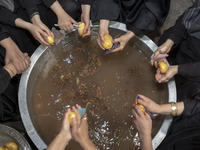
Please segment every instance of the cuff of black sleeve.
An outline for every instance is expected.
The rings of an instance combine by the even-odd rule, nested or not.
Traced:
[[[46,8],[50,8],[51,5],[55,2],[57,1],[55,0],[47,0],[45,1],[42,2],[48,7]]]
[[[30,18],[31,18],[32,14],[36,13],[34,12],[39,12],[38,8],[37,7],[33,7],[31,8],[27,8],[27,12]]]
[[[92,5],[94,0],[79,0],[79,2],[81,5],[85,5],[83,4],[88,5]]]
[[[3,32],[5,33],[0,34],[0,41],[1,41],[9,37],[8,33],[7,32]]]

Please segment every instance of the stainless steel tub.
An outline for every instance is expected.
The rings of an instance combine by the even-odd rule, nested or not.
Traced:
[[[36,78],[38,74],[41,70],[41,66],[45,63],[47,59],[49,59],[52,54],[52,52],[48,50],[48,48],[44,46],[40,45],[34,53],[31,58],[31,64],[29,68],[22,75],[20,83],[19,94],[19,103],[20,113],[25,127],[28,134],[34,143],[38,148],[39,149],[45,149],[47,146],[43,140],[39,135],[33,123],[33,121],[31,117],[33,115],[31,111],[30,112],[31,107],[30,104],[32,93],[33,86]],[[164,138],[172,120],[172,118],[168,116],[166,116],[156,135],[154,136],[152,142],[154,150],[161,142]],[[147,51],[145,52],[148,57],[151,53],[157,49],[157,47],[154,42],[150,40],[147,36],[143,36],[135,39],[135,43],[137,46],[137,41],[142,42],[144,46],[151,50],[152,51]],[[171,102],[176,101],[176,89],[174,80],[172,79],[168,84],[168,101]],[[118,29],[122,31],[126,31],[125,25],[121,23],[115,23],[110,26],[110,28]],[[97,28],[94,25],[93,28]],[[54,63],[53,60],[52,63]]]

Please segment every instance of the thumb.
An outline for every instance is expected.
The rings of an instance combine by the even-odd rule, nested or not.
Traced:
[[[113,40],[113,44],[114,43],[120,42],[120,38],[117,38]]]

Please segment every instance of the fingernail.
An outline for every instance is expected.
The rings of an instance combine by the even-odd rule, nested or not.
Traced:
[[[137,99],[141,99],[141,100],[143,99],[139,96],[137,96]]]

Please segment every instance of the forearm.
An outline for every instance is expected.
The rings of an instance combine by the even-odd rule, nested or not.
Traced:
[[[94,145],[90,139],[85,140],[80,142],[79,143],[84,150],[97,150],[96,146]]]
[[[86,4],[82,5],[81,4],[82,12],[83,14],[84,12],[84,15],[90,16],[90,12],[91,6],[89,5],[84,5]]]
[[[146,135],[144,136],[140,136],[141,150],[153,150],[152,145],[152,140],[151,135]]]
[[[66,13],[64,9],[62,7],[58,1],[55,1],[50,7],[54,13],[55,13],[58,18],[61,16],[62,16],[62,14]]]
[[[62,133],[59,133],[56,137],[51,143],[48,147],[47,150],[56,150],[56,149],[60,150],[64,150],[68,143],[70,139],[67,138],[68,136]]]
[[[15,21],[15,25],[18,27],[28,30],[30,30],[32,26],[32,24],[21,19],[22,18],[17,18]]]

